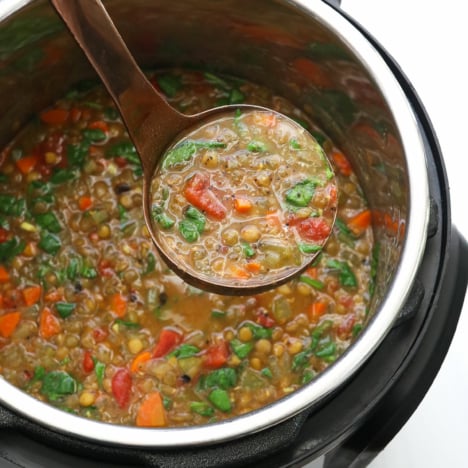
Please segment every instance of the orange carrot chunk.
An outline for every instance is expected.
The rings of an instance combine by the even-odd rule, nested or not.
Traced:
[[[153,392],[148,394],[138,409],[136,420],[136,425],[140,427],[161,427],[166,426],[166,419],[163,401],[159,392]]]
[[[133,360],[130,367],[131,372],[135,373],[139,371],[144,363],[151,359],[152,355],[149,351],[145,351],[138,354]]]
[[[45,111],[40,114],[40,118],[42,122],[48,124],[53,125],[62,124],[67,121],[69,115],[69,111],[65,109],[60,109],[56,108],[54,109],[50,109]]]
[[[340,173],[345,176],[350,176],[352,172],[352,168],[350,163],[349,161],[344,154],[338,151],[334,151],[331,153],[331,157],[337,168]]]
[[[252,203],[250,200],[243,198],[236,198],[234,201],[234,207],[237,212],[241,213],[245,213],[249,212],[252,208]]]
[[[9,273],[3,265],[0,265],[0,285],[9,281],[10,277]]]
[[[372,220],[372,216],[371,211],[368,209],[361,212],[356,215],[348,222],[348,226],[355,235],[359,235],[363,234],[366,229],[370,226]]]
[[[61,327],[59,319],[53,314],[49,308],[45,307],[42,312],[40,316],[40,320],[39,327],[40,334],[43,338],[48,339],[56,335],[61,331]]]
[[[27,174],[29,173],[35,168],[39,161],[39,156],[35,154],[27,156],[17,160],[15,164],[19,170],[22,174]]]
[[[0,336],[6,338],[10,337],[15,330],[20,320],[20,312],[15,312],[7,313],[0,317]]]
[[[37,303],[40,299],[42,291],[42,287],[39,285],[34,285],[32,286],[26,287],[22,292],[24,300],[27,306],[31,306]]]
[[[328,304],[325,302],[318,301],[311,303],[307,311],[307,313],[311,322],[318,322],[318,321],[322,315],[326,312],[328,308]]]
[[[87,196],[81,196],[78,201],[78,206],[81,211],[85,211],[92,207],[93,203],[93,201],[91,197]]]
[[[111,298],[111,309],[117,316],[121,318],[124,317],[127,311],[127,298],[121,294],[119,293],[115,293]]]

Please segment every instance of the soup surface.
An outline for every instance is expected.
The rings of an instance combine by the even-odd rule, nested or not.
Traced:
[[[297,123],[274,112],[256,110],[238,111],[223,115],[191,132],[166,153],[152,187],[154,230],[174,262],[209,279],[213,277],[230,280],[228,284],[249,282],[254,278],[274,279],[308,265],[321,249],[331,232],[337,208],[337,191],[334,175],[323,150],[310,133]]]
[[[373,286],[371,215],[355,175],[345,155],[294,106],[263,87],[236,79],[195,71],[170,70],[155,73],[151,78],[176,108],[191,114],[219,104],[247,102],[275,109],[306,125],[334,163],[339,193],[337,218],[332,236],[312,265],[297,279],[268,292],[250,297],[225,297],[194,289],[175,276],[159,259],[152,246],[141,212],[142,187],[141,168],[134,148],[108,95],[98,86],[82,83],[54,105],[41,113],[4,149],[0,171],[0,372],[5,379],[36,398],[84,417],[117,424],[159,427],[203,424],[252,411],[285,396],[310,381],[340,356],[363,327]],[[308,233],[308,222],[297,227]],[[169,186],[167,197],[177,197]],[[155,207],[155,222],[162,212]]]

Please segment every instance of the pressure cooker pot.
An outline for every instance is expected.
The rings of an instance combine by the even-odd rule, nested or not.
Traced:
[[[33,397],[0,378],[0,403],[5,409],[54,432],[100,444],[135,448],[165,449],[212,446],[256,434],[265,434],[274,441],[275,427],[278,433],[298,430],[298,416],[312,414],[335,395],[366,363],[379,347],[393,326],[418,307],[425,293],[416,278],[422,262],[428,237],[437,229],[437,206],[430,201],[427,146],[412,105],[393,70],[369,39],[337,10],[323,1],[243,0],[186,0],[179,2],[109,0],[104,4],[140,66],[146,70],[172,69],[205,70],[214,76],[231,76],[266,87],[295,105],[345,153],[359,181],[371,212],[375,252],[372,264],[372,293],[363,327],[346,351],[308,383],[278,400],[254,411],[216,422],[188,427],[147,428],[105,423],[70,414]],[[0,119],[0,146],[5,147],[33,116],[63,96],[79,82],[96,77],[48,1],[9,1],[0,6],[0,97],[4,107]]]

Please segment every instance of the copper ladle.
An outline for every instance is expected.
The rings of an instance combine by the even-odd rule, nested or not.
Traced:
[[[162,258],[175,273],[192,285],[216,293],[232,295],[247,295],[267,290],[284,283],[304,270],[313,259],[297,267],[286,269],[281,276],[276,275],[272,277],[268,275],[243,281],[235,281],[231,278],[223,280],[216,277],[210,278],[200,278],[199,272],[183,269],[158,240],[151,218],[151,182],[161,158],[169,146],[176,141],[182,132],[228,112],[234,113],[237,109],[275,112],[259,106],[247,105],[232,105],[222,106],[192,115],[184,115],[170,106],[165,99],[148,81],[129,51],[100,0],[50,0],[101,79],[117,106],[141,160],[143,172],[143,201],[144,217],[154,243]]]

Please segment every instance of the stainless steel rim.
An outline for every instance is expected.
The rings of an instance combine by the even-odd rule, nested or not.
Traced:
[[[372,320],[350,351],[345,354],[310,385],[298,390],[289,396],[263,409],[226,421],[198,427],[161,429],[146,429],[106,424],[87,420],[56,409],[39,401],[17,389],[4,380],[0,378],[0,399],[5,405],[42,425],[61,432],[102,443],[139,447],[175,447],[207,445],[229,440],[257,432],[286,420],[322,399],[357,371],[385,337],[407,297],[424,253],[429,209],[429,192],[424,147],[415,116],[397,80],[382,58],[362,34],[340,14],[321,0],[287,0],[290,4],[319,19],[354,51],[379,87],[387,101],[398,126],[405,153],[412,156],[407,161],[410,182],[409,189],[410,204],[405,243],[397,273],[385,299],[378,312],[378,320]],[[0,8],[0,20],[30,2],[25,0],[6,0]]]

